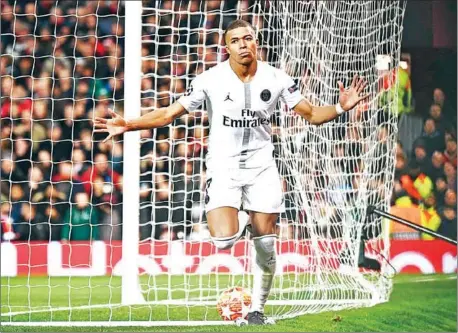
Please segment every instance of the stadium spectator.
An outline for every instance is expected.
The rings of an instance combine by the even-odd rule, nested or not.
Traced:
[[[118,190],[111,192],[113,188],[112,184],[105,182],[103,178],[99,176],[95,176],[92,181],[92,191],[91,202],[94,208],[93,211],[97,210],[99,217],[99,231],[100,239],[105,240],[117,240],[121,239],[121,206],[119,202],[120,194]]]
[[[71,163],[72,161],[72,176],[78,179],[80,175],[81,175],[87,170],[88,166],[86,154],[82,149],[77,148],[73,150]]]
[[[399,179],[395,179],[394,181],[393,190],[391,198],[391,205],[400,207],[403,206],[411,206],[412,204],[412,200],[407,191],[403,186],[400,180]]]
[[[54,163],[64,161],[70,159],[71,152],[73,144],[68,138],[68,133],[63,133],[61,126],[55,123],[48,128],[47,139],[39,143],[39,150],[45,150],[51,152],[52,156],[52,160]]]
[[[443,202],[441,206],[438,210],[441,220],[441,224],[438,230],[438,232],[443,234],[455,240],[457,236],[457,197],[455,189],[447,189],[444,194]]]
[[[397,96],[398,112],[398,116],[405,114],[411,113],[413,111],[412,104],[412,93],[410,75],[405,69],[399,67],[396,69],[394,69],[390,72],[385,74],[382,81],[383,87],[383,92],[381,100],[384,105],[393,96]],[[396,77],[399,81],[399,85],[396,85],[395,82]]]
[[[36,152],[39,147],[39,143],[47,138],[47,130],[52,124],[50,120],[50,113],[49,103],[45,100],[37,100],[33,102],[31,118],[32,123],[31,128],[32,132],[31,134],[31,138],[34,143],[33,151]]]
[[[447,183],[445,179],[445,176],[440,176],[442,177],[438,177],[435,182],[435,190],[438,206],[442,206],[444,202],[445,198],[445,193],[447,189]]]
[[[86,158],[87,160],[92,162],[93,157],[92,156],[93,144],[92,135],[91,131],[87,128],[84,128],[79,134],[75,141],[75,147],[83,149],[85,152]]]
[[[37,214],[37,207],[32,203],[27,203],[25,202],[21,204],[21,212],[18,220],[14,222],[14,228],[17,233],[17,240],[27,241],[40,240],[49,240],[49,226],[48,221],[43,221]]]
[[[401,177],[402,176],[408,174],[408,170],[407,166],[406,159],[405,155],[398,155],[395,162],[395,179],[399,180]]]
[[[91,186],[95,178],[99,177],[103,180],[104,184],[104,193],[113,193],[113,201],[119,202],[119,197],[116,193],[121,190],[122,180],[120,175],[115,171],[110,168],[108,164],[108,160],[106,155],[102,153],[98,153],[94,158],[94,162],[81,176],[81,180],[83,184],[85,190],[88,195],[91,195],[92,190]]]
[[[100,217],[100,233],[101,239],[120,239],[121,233],[121,212],[122,184],[122,177],[115,171],[109,167],[107,154],[102,153],[96,153],[93,164],[85,171],[81,174],[80,179],[84,187],[86,194],[92,198],[92,204],[96,206]]]
[[[439,151],[435,151],[432,155],[430,168],[427,172],[428,175],[432,180],[434,182],[440,177],[444,177],[443,166],[444,162],[444,158],[443,154]]]
[[[414,149],[414,154],[408,166],[409,172],[414,179],[421,173],[427,173],[429,168],[430,163],[430,159],[428,157],[427,152],[424,141],[418,141]]]
[[[433,98],[434,102],[442,107],[444,106],[445,99],[445,95],[442,89],[438,88],[435,88],[433,92]]]
[[[456,169],[457,165],[457,142],[455,138],[451,137],[449,137],[446,141],[446,148],[444,153],[444,157],[446,162],[450,162]]]
[[[84,192],[80,192],[75,197],[75,204],[67,211],[63,220],[63,224],[61,232],[61,239],[63,242],[79,240],[79,241],[86,240],[99,240],[99,234],[98,225],[99,223],[97,210],[93,209],[90,204],[88,195]]]
[[[29,97],[29,93],[24,86],[20,85],[14,80],[11,84],[10,92],[8,92],[8,82],[6,85],[5,90],[7,91],[5,97],[2,101],[1,111],[2,117],[20,118],[25,111],[31,112],[32,101]]]
[[[51,204],[47,204],[42,211],[37,212],[37,220],[41,222],[42,224],[46,226],[45,230],[46,234],[46,238],[41,240],[57,241],[61,239],[61,230],[63,225],[62,220],[62,215],[57,207],[60,207],[60,205]]]
[[[420,206],[421,221],[421,225],[434,231],[437,231],[441,223],[441,219],[437,211],[436,206],[436,199],[434,193],[431,193],[424,201]],[[421,238],[425,240],[431,240],[435,238],[425,233],[421,233]]]
[[[437,129],[443,133],[445,133],[446,128],[447,126],[445,121],[444,118],[441,105],[434,103],[430,106],[429,113],[429,117],[435,121],[436,127]]]
[[[62,222],[60,217],[65,213],[67,200],[64,193],[60,192],[50,183],[44,183],[37,190],[33,191],[30,199],[29,200],[36,209],[36,215],[35,217],[36,223],[40,225],[40,230],[43,234],[40,234],[40,240],[49,240],[50,238],[49,232],[55,236],[57,233],[55,226]]]
[[[77,175],[74,171],[74,166],[68,161],[64,161],[66,162],[59,163],[57,167],[57,171],[53,177],[52,181],[57,191],[63,193],[66,200],[73,200],[75,195],[80,192],[84,191],[82,183]]]
[[[444,135],[436,128],[436,124],[433,118],[429,118],[424,122],[423,133],[419,140],[423,140],[428,156],[430,156],[436,150],[443,151],[445,147],[444,146]],[[416,145],[414,141],[414,146]]]
[[[438,229],[438,233],[442,234],[448,237],[456,240],[457,238],[457,210],[449,207],[443,207],[440,211],[440,213],[441,223]]]
[[[10,189],[13,184],[17,184],[24,181],[26,177],[22,170],[16,167],[16,161],[6,157],[2,157],[0,174],[1,190],[2,195],[8,196],[10,193]],[[3,201],[3,196],[2,199]]]
[[[39,161],[34,162],[34,165],[39,168],[42,171],[44,180],[47,181],[51,180],[52,170],[52,166],[51,155],[49,151],[45,150],[40,150],[37,155],[37,160]]]
[[[415,147],[413,157],[407,168],[405,166],[405,162],[404,158],[400,157],[397,158],[395,166],[395,179],[399,181],[399,185],[396,181],[392,200],[398,204],[418,204],[431,195],[434,188],[434,182],[428,175],[431,168],[431,162],[427,156],[426,150],[423,145],[419,144]]]
[[[24,187],[17,183],[14,183],[11,187],[10,195],[9,197],[11,201],[11,216],[13,223],[19,219],[21,212],[21,202],[26,201],[25,198]]]
[[[153,209],[151,217],[153,222],[151,234],[154,235],[154,238],[159,239],[170,236],[175,238],[175,234],[169,233],[168,230],[170,226],[168,222],[171,220],[172,211],[171,213],[170,207],[169,198],[171,194],[171,189],[169,181],[165,175],[161,174],[157,174],[154,179],[154,182],[156,186],[152,203],[153,203]]]
[[[46,188],[49,183],[44,181],[43,173],[40,168],[36,167],[32,167],[27,174],[28,174],[28,180],[26,184],[27,187],[25,192],[29,195],[27,195],[27,200],[31,200],[37,192],[38,193],[43,192]]]
[[[451,122],[450,121],[449,128],[454,128],[456,131],[456,127],[453,125],[456,123],[456,111],[451,105],[449,101],[446,97],[444,91],[440,88],[435,88],[433,92],[433,102],[436,104],[440,105],[445,116],[450,117],[454,117],[455,121]]]
[[[2,12],[1,21],[1,44],[2,54],[6,53],[5,51],[6,47],[13,44],[14,40],[13,27],[13,23],[15,19],[13,8],[7,1],[1,1],[1,14]]]
[[[456,189],[457,187],[457,181],[456,177],[457,171],[455,167],[449,162],[445,162],[444,165],[444,173],[446,177],[446,179],[447,185],[449,189]]]
[[[447,189],[445,193],[444,202],[444,207],[446,207],[451,208],[456,210],[457,208],[457,199],[456,190],[454,189]]]

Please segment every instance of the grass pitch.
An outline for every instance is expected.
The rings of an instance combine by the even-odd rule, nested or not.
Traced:
[[[457,332],[457,294],[456,275],[400,275],[395,277],[394,291],[389,302],[368,308],[327,312],[278,321],[275,326],[253,327],[219,326],[183,327],[72,327],[70,322],[66,327],[47,327],[1,326],[1,332],[136,332],[176,331],[185,332],[254,332],[258,331],[267,332],[305,331],[350,332],[382,331],[395,332],[405,331],[430,332]],[[210,320],[219,320],[216,309],[201,307],[188,308],[178,305],[166,307],[162,305],[137,306],[130,308],[120,306],[111,308],[101,307],[84,308],[83,304],[104,304],[116,304],[120,302],[120,279],[106,277],[90,278],[70,278],[62,278],[35,277],[30,279],[24,278],[1,278],[1,321],[66,321],[70,318],[75,321],[123,320],[142,321],[152,319],[153,313],[155,318],[168,318],[181,321],[189,316],[204,316]],[[159,288],[150,290],[149,299],[164,299],[168,290]],[[38,312],[18,314],[13,316],[4,315],[9,312],[27,312],[26,304],[32,304],[34,308],[40,307]],[[183,292],[178,285],[174,292],[179,294]],[[23,286],[27,284],[31,285],[30,289]],[[60,307],[59,311],[52,310]]]

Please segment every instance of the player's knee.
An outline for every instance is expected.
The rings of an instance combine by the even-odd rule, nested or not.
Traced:
[[[218,249],[223,250],[229,249],[233,246],[237,239],[236,235],[232,235],[234,236],[226,237],[211,237],[213,243]]]
[[[258,265],[267,273],[275,274],[276,265],[276,251],[275,247],[276,239],[276,235],[272,234],[253,238],[253,242],[256,250],[256,260]]]

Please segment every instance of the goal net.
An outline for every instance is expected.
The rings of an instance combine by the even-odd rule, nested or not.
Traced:
[[[252,23],[259,38],[259,58],[283,70],[296,80],[303,95],[314,105],[337,104],[339,79],[348,87],[354,74],[362,75],[368,82],[368,101],[330,123],[313,127],[280,102],[272,121],[275,156],[283,181],[286,211],[278,220],[277,272],[265,314],[279,319],[317,312],[374,305],[388,300],[392,288],[388,238],[380,218],[366,215],[369,204],[387,211],[392,190],[397,122],[396,70],[399,64],[404,3],[400,1],[176,1],[92,1],[2,2],[1,76],[2,80],[1,203],[2,228],[1,261],[1,320],[3,324],[89,325],[146,325],[224,324],[215,308],[221,292],[236,285],[251,290],[253,249],[247,233],[231,250],[219,251],[210,243],[204,210],[206,172],[205,159],[210,128],[205,106],[161,129],[131,133],[104,143],[104,137],[93,133],[93,117],[109,117],[109,107],[129,119],[177,101],[196,75],[227,59],[223,38],[223,31],[233,19],[242,18]],[[367,270],[366,258],[376,259],[381,265],[380,270]]]

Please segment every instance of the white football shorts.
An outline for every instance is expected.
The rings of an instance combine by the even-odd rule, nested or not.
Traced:
[[[281,179],[275,164],[264,168],[248,169],[225,169],[213,170],[207,169],[206,189],[205,198],[205,208],[206,212],[222,207],[233,207],[239,210],[242,206],[245,211],[253,211],[265,213],[279,213],[284,212],[283,188]]]

